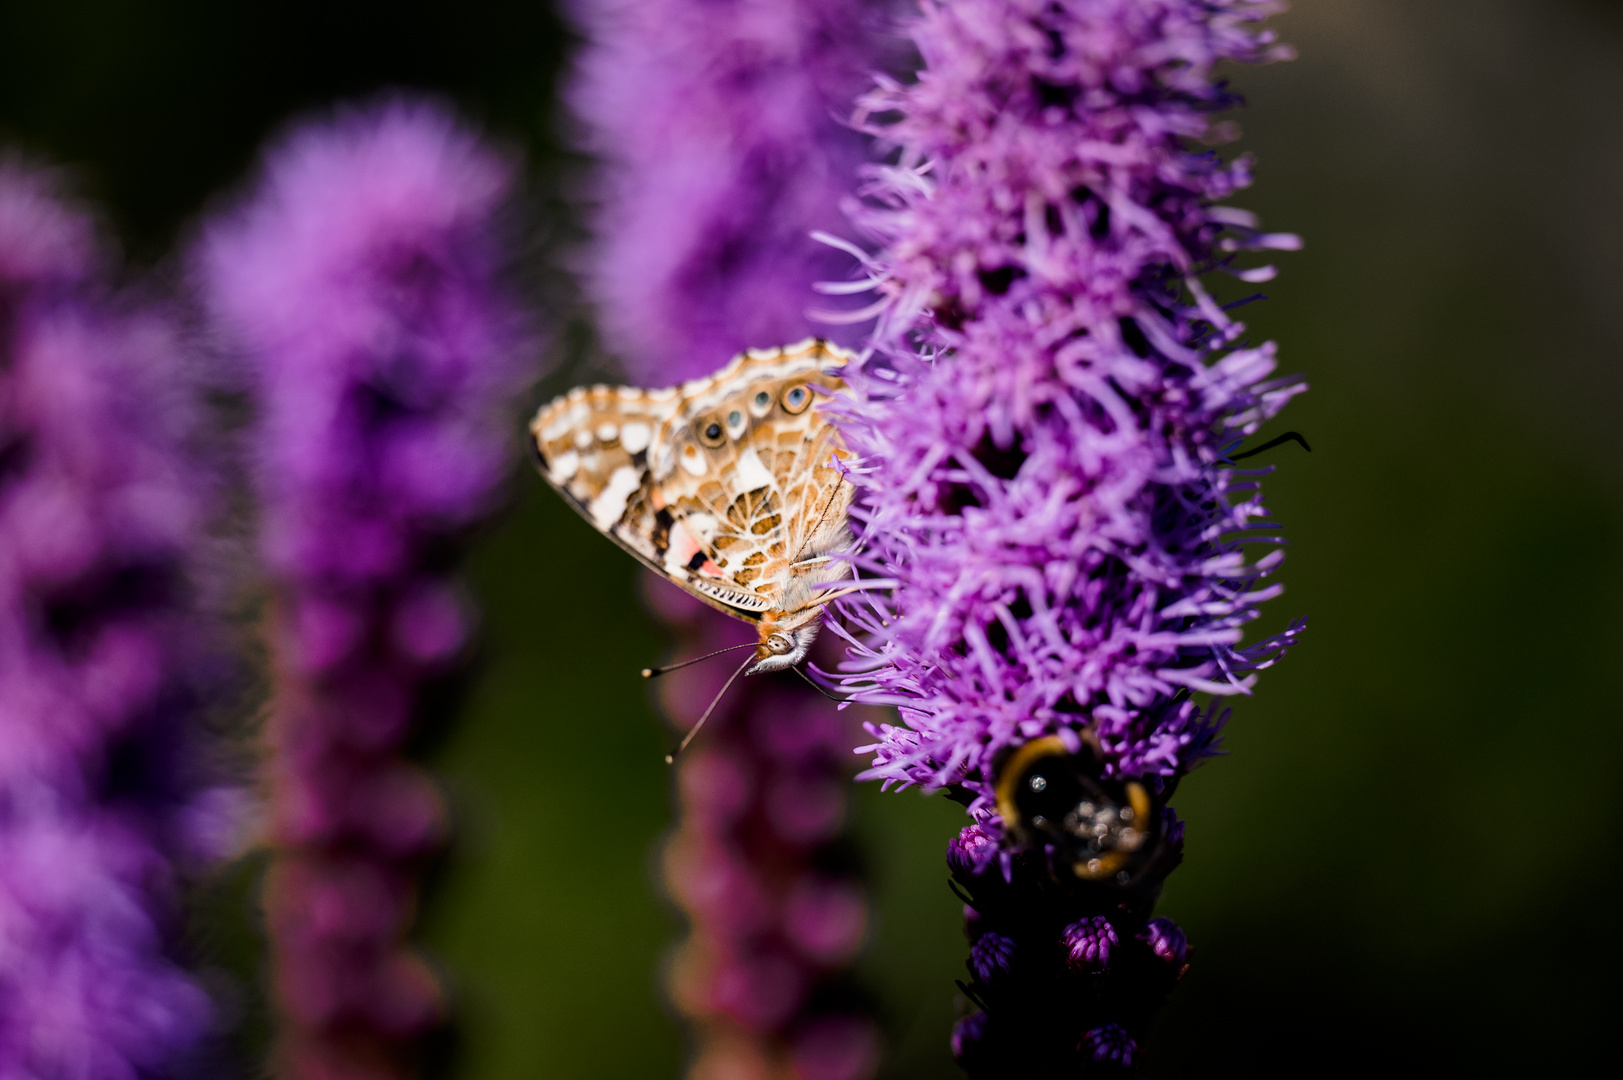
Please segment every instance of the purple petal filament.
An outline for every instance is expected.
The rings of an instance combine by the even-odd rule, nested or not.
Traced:
[[[1173,928],[1142,936],[1159,881],[1177,863],[1182,828],[1164,807],[1155,863],[1096,883],[998,818],[993,785],[1005,755],[1037,737],[1056,735],[1077,761],[1093,757],[1099,783],[1142,782],[1155,798],[1212,750],[1224,713],[1204,701],[1247,692],[1301,627],[1246,645],[1243,630],[1278,588],[1263,581],[1282,557],[1257,487],[1264,470],[1237,470],[1226,457],[1303,386],[1274,376],[1274,346],[1244,343],[1241,326],[1207,293],[1200,276],[1219,269],[1247,282],[1267,279],[1272,268],[1239,265],[1256,251],[1297,247],[1296,238],[1259,233],[1253,216],[1221,203],[1250,182],[1248,158],[1225,159],[1198,144],[1224,140],[1212,116],[1238,103],[1213,72],[1220,62],[1263,62],[1288,55],[1258,23],[1280,5],[1246,0],[922,0],[912,32],[925,66],[914,84],[883,82],[860,102],[858,123],[896,151],[887,166],[871,168],[857,222],[881,247],[865,265],[883,302],[872,358],[852,379],[855,400],[832,405],[856,458],[858,568],[875,586],[842,604],[850,649],[836,677],[859,702],[898,707],[901,723],[873,725],[869,778],[962,790],[975,820],[947,855],[972,910],[971,996],[987,1006],[986,1020],[958,1028],[959,1059],[972,1076],[1053,1076],[1130,1068],[1149,1016],[1182,968]],[[1021,958],[1007,973],[986,960],[993,935]]]
[[[881,88],[863,101],[864,116],[899,115],[874,131],[901,148],[900,163],[877,172],[860,222],[887,243],[876,264],[889,305],[880,341],[890,344],[917,330],[938,362],[892,347],[859,381],[867,402],[844,417],[848,442],[876,465],[856,471],[867,541],[864,569],[903,585],[875,604],[847,605],[866,636],[857,656],[865,675],[848,681],[865,701],[900,706],[905,725],[879,728],[872,776],[930,786],[975,779],[1001,749],[1041,734],[1088,728],[1101,740],[1112,775],[1173,775],[1210,749],[1212,718],[1179,693],[1243,694],[1297,629],[1245,648],[1241,628],[1276,590],[1259,582],[1278,562],[1277,550],[1250,562],[1245,546],[1270,541],[1253,474],[1220,467],[1224,451],[1302,388],[1296,381],[1271,381],[1274,347],[1234,345],[1240,330],[1191,276],[1233,250],[1286,243],[1252,230],[1244,213],[1215,204],[1249,182],[1249,163],[1187,148],[1233,100],[1209,72],[1220,59],[1259,61],[1279,55],[1269,35],[1250,26],[1271,4],[1182,0],[970,0],[948,5],[926,2],[914,36],[928,65],[915,86]]]
[[[189,451],[196,420],[186,395],[185,348],[168,318],[110,294],[99,278],[112,265],[88,219],[59,200],[47,175],[0,158],[0,1076],[123,1080],[167,1073],[195,1054],[212,1021],[209,1001],[172,955],[178,914],[177,877],[190,861],[221,854],[207,842],[228,829],[200,758],[201,707],[212,676],[208,637],[219,630],[198,602],[209,487]]]
[[[586,144],[600,159],[594,241],[585,269],[604,337],[634,377],[675,382],[708,374],[738,352],[839,332],[807,318],[809,308],[838,306],[819,298],[812,285],[839,274],[850,260],[811,238],[812,230],[837,230],[844,222],[840,207],[867,156],[866,139],[840,121],[891,41],[875,31],[880,5],[859,0],[579,0],[574,4],[590,40],[568,99],[587,126]]]
[[[269,730],[275,859],[265,888],[277,1003],[283,1018],[279,1056],[289,1076],[410,1076],[417,1039],[441,1017],[441,993],[428,968],[407,942],[421,860],[441,843],[446,821],[437,787],[402,751],[426,689],[464,654],[473,621],[450,560],[462,535],[494,507],[513,447],[505,404],[527,378],[515,312],[499,281],[505,258],[496,220],[511,187],[510,167],[436,106],[395,103],[307,125],[272,149],[252,197],[208,232],[198,260],[213,317],[246,362],[259,407],[255,440],[262,548],[275,591],[271,630],[277,682]]]

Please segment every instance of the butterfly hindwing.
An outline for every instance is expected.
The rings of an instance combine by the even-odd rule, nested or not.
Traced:
[[[677,409],[678,399],[674,391],[644,391],[627,388],[600,386],[575,389],[541,409],[531,424],[532,444],[538,454],[541,472],[593,525],[658,570],[664,546],[655,542],[659,535],[657,514],[651,503],[648,457],[655,436]]]
[[[785,590],[794,577],[793,563],[844,547],[850,487],[830,463],[841,450],[837,432],[814,406],[817,397],[841,388],[838,372],[847,356],[817,340],[782,349],[754,351],[737,357],[717,374],[666,390],[602,387],[578,389],[542,408],[530,426],[544,475],[596,526],[657,571],[707,603],[752,621],[782,606]]]

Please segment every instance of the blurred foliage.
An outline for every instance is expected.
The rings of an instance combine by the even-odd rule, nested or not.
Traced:
[[[1623,690],[1616,675],[1623,633],[1623,459],[1623,10],[1600,0],[1301,0],[1276,25],[1302,54],[1295,63],[1232,73],[1249,100],[1240,147],[1259,156],[1259,185],[1236,201],[1308,240],[1246,316],[1314,386],[1275,426],[1303,430],[1315,451],[1272,450],[1271,503],[1293,544],[1269,623],[1308,613],[1308,637],[1235,711],[1224,757],[1191,776],[1176,801],[1188,824],[1187,864],[1170,879],[1163,909],[1186,925],[1198,953],[1162,1024],[1154,1072],[1161,1077],[1563,1072],[1601,1060],[1619,950],[1605,914],[1617,900],[1623,820]],[[486,647],[459,720],[432,750],[456,801],[460,834],[426,901],[422,932],[455,980],[462,1033],[455,1071],[470,1080],[676,1076],[681,1035],[658,1001],[657,968],[678,927],[653,885],[652,850],[669,817],[662,734],[635,671],[666,647],[638,602],[634,565],[526,474],[511,513],[477,546],[469,569],[485,609]],[[539,200],[553,206],[569,183],[551,93],[569,38],[544,4],[343,2],[222,5],[193,0],[0,0],[0,139],[71,166],[144,262],[160,259],[209,200],[238,181],[261,140],[303,109],[391,86],[439,91],[529,152]],[[954,1076],[944,1045],[964,949],[940,854],[960,815],[945,801],[861,789],[855,808],[879,889],[876,935],[863,970],[886,1004],[893,1078]],[[255,873],[251,863],[214,891],[246,907]],[[240,932],[205,936],[249,968]],[[580,375],[577,363],[547,381],[548,392]]]

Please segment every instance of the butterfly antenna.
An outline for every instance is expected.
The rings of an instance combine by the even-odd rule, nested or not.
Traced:
[[[665,760],[668,765],[673,764],[675,760],[688,746],[708,719],[733,683],[745,670],[755,658],[751,657],[745,660],[727,681],[696,724],[687,733],[674,752],[666,756]]]
[[[715,657],[739,648],[754,647],[758,644],[754,642],[748,642],[723,648],[703,655],[661,667],[643,668],[640,675],[647,680]]]

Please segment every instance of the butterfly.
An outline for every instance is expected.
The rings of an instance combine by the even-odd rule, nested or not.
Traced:
[[[854,489],[835,462],[848,456],[837,431],[813,401],[843,388],[840,372],[852,355],[818,338],[793,345],[741,353],[715,374],[666,389],[605,386],[579,387],[541,407],[529,427],[540,472],[587,520],[650,568],[700,600],[759,627],[751,674],[793,667],[805,657],[816,636],[823,607],[835,594],[827,586],[850,575],[850,563],[833,557],[851,547],[848,513]]]

